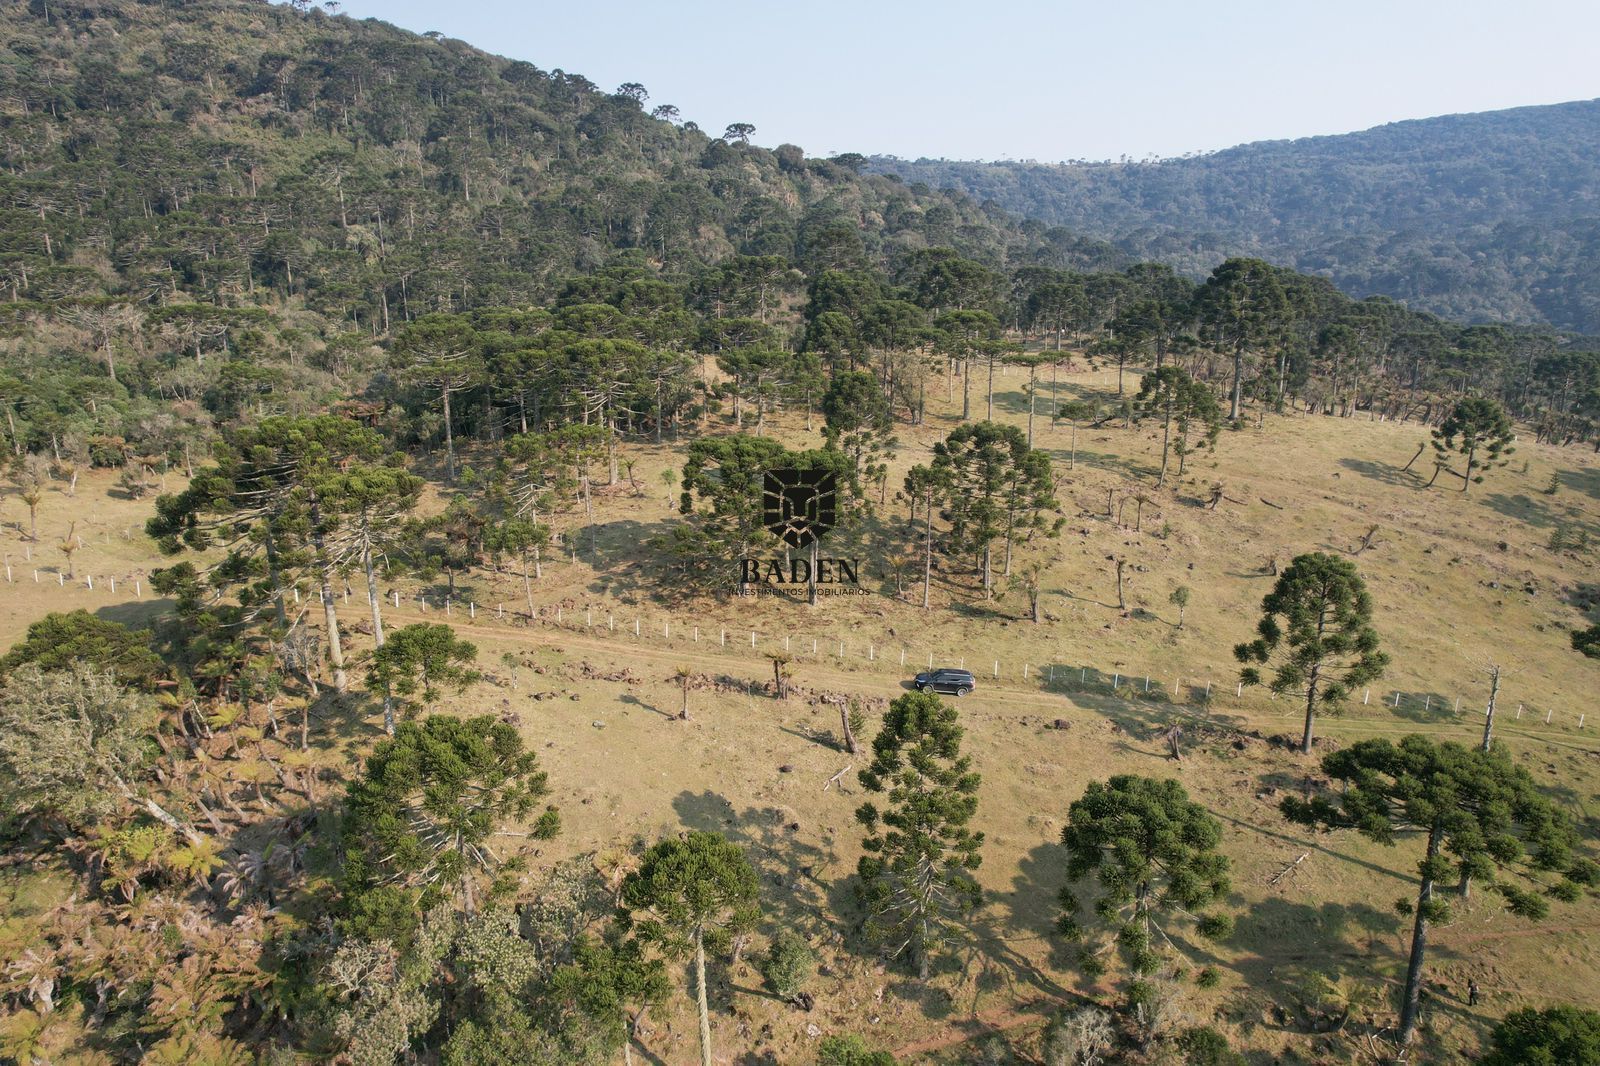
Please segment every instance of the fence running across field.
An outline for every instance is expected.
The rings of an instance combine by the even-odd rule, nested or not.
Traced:
[[[1281,698],[1237,683],[1237,668],[1194,668],[1170,676],[1123,668],[1108,671],[1092,665],[1008,660],[966,650],[952,655],[942,649],[789,633],[777,634],[681,621],[620,612],[615,606],[538,606],[533,614],[503,602],[489,605],[391,591],[385,596],[391,608],[410,607],[451,617],[461,613],[474,623],[497,622],[516,627],[533,624],[663,646],[765,656],[780,653],[849,669],[920,670],[937,666],[970,669],[978,678],[1059,695],[1098,693],[1127,700],[1212,709],[1233,707],[1264,712],[1291,722],[1301,713],[1291,697]],[[1360,714],[1358,707],[1385,707],[1392,715],[1425,726],[1430,723],[1482,721],[1486,692],[1471,696],[1408,692],[1389,688],[1367,688],[1347,703],[1345,714]],[[1497,726],[1536,727],[1558,732],[1589,734],[1588,713],[1515,698],[1513,684],[1504,684],[1497,703]],[[5,581],[58,585],[65,595],[99,593],[114,597],[119,587],[136,600],[146,598],[145,582],[140,576],[80,575],[70,578],[58,570],[16,566],[5,562]],[[367,604],[347,587],[336,605]],[[302,600],[299,588],[291,590],[296,604]]]

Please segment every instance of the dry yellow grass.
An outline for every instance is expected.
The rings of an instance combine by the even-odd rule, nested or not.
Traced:
[[[809,933],[824,955],[816,1011],[805,1015],[761,995],[752,966],[720,978],[715,1025],[721,1061],[805,1061],[811,1024],[825,1033],[853,1031],[919,1059],[997,1024],[1028,1030],[1029,1006],[1110,992],[1077,976],[1049,934],[1062,874],[1058,836],[1067,806],[1089,780],[1120,772],[1175,776],[1225,823],[1239,932],[1222,947],[1191,945],[1194,961],[1223,967],[1221,987],[1191,994],[1196,1019],[1214,1019],[1244,1046],[1299,1061],[1348,1061],[1341,1039],[1286,1030],[1272,1010],[1308,972],[1345,973],[1394,986],[1408,933],[1391,905],[1414,893],[1415,849],[1375,847],[1352,836],[1312,837],[1284,823],[1275,805],[1315,764],[1232,731],[1295,732],[1297,709],[1255,695],[1233,698],[1230,646],[1248,635],[1269,582],[1261,564],[1308,550],[1346,550],[1373,524],[1379,544],[1358,558],[1379,606],[1378,627],[1395,663],[1382,688],[1411,694],[1398,712],[1374,702],[1318,726],[1335,741],[1416,730],[1470,741],[1478,731],[1486,661],[1505,665],[1503,740],[1582,824],[1591,851],[1600,792],[1600,721],[1578,729],[1600,671],[1567,646],[1592,560],[1545,549],[1554,522],[1600,534],[1600,474],[1589,451],[1521,445],[1511,463],[1468,492],[1422,488],[1398,471],[1427,434],[1420,426],[1270,415],[1262,428],[1223,433],[1216,453],[1195,456],[1183,483],[1153,491],[1158,442],[1149,429],[1080,429],[1077,469],[1064,471],[1069,429],[1038,419],[1037,440],[1062,458],[1067,526],[1058,541],[1033,549],[1048,558],[1045,625],[1026,623],[1019,596],[986,605],[965,573],[936,584],[934,611],[894,599],[887,579],[872,578],[880,596],[803,603],[680,598],[663,586],[664,564],[643,542],[675,520],[658,474],[680,459],[672,445],[629,447],[636,480],[599,493],[598,560],[551,561],[535,595],[544,608],[562,604],[564,627],[511,625],[489,606],[521,603],[520,577],[475,575],[463,589],[478,617],[450,616],[478,645],[489,678],[447,705],[463,713],[515,714],[547,767],[566,828],[533,862],[594,850],[606,864],[625,862],[629,847],[687,827],[717,829],[746,844],[762,875],[768,913]],[[836,748],[837,714],[820,692],[890,698],[902,691],[901,648],[911,663],[964,658],[983,675],[998,657],[1003,677],[961,702],[969,750],[984,778],[977,823],[988,835],[981,880],[990,896],[970,950],[926,989],[846,944],[861,792],[851,773],[824,791],[828,778],[853,760]],[[1434,937],[1430,1025],[1437,1062],[1478,1041],[1491,1020],[1514,1006],[1580,1000],[1600,983],[1599,910],[1593,900],[1558,904],[1541,925],[1506,916],[1484,892]],[[86,541],[75,568],[96,575],[96,590],[33,582],[14,529],[6,534],[15,583],[0,588],[0,640],[12,640],[43,611],[83,606],[134,620],[162,605],[132,602],[128,581],[160,562],[138,530],[151,503],[108,498],[106,479],[85,478],[75,502],[53,493],[39,511],[44,545],[76,518]],[[1103,687],[1047,693],[1022,663],[1069,680],[1085,666],[1170,688],[1176,677],[1217,682],[1210,726],[1190,706],[1114,696]],[[657,1012],[646,1046],[664,1062],[692,1062],[696,1037],[685,997]],[[919,431],[903,428],[890,489],[954,423],[941,403]],[[1103,517],[1107,487],[1141,485],[1149,492],[1142,535],[1117,529]],[[758,688],[788,634],[799,691],[782,703]],[[1118,613],[1105,555],[1124,551],[1134,564],[1129,617]],[[1173,763],[1155,734],[1175,719],[1187,724],[1189,752]],[[690,722],[678,722],[677,665],[696,671]],[[996,408],[1020,423],[1019,377],[1009,376]],[[1195,590],[1182,631],[1167,596],[1178,583]],[[847,533],[825,543],[834,555],[875,554]],[[1210,512],[1197,504],[1215,480],[1236,500]],[[781,418],[776,431],[796,447],[807,441],[797,418]],[[1104,389],[1084,374],[1065,383],[1062,396]],[[1469,975],[1487,995],[1475,1010],[1463,1005]],[[1275,887],[1269,878],[1306,851],[1311,854]],[[25,524],[25,509],[8,498],[2,517]],[[413,600],[392,615],[397,624],[421,617]],[[1562,480],[1555,497],[1541,492],[1555,470]],[[595,631],[570,628],[592,609]],[[427,618],[441,618],[436,588]],[[116,598],[100,578],[118,575]]]

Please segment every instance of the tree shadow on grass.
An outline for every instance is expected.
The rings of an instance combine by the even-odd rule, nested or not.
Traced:
[[[666,719],[677,720],[677,715],[669,712],[630,693],[624,693],[617,698],[620,704],[631,706],[636,706],[655,713]]]
[[[1398,703],[1395,692],[1385,693],[1383,704],[1394,716],[1409,721],[1427,724],[1457,720],[1458,716],[1455,712],[1455,699],[1436,692],[1402,692],[1398,693]]]
[[[1403,968],[1407,925],[1397,914],[1362,904],[1347,905],[1331,902],[1318,905],[1271,897],[1256,904],[1247,915],[1242,915],[1229,943],[1242,952],[1231,968],[1243,978],[1250,992],[1283,1009],[1280,1022],[1263,1027],[1286,1032],[1308,1033],[1316,1031],[1287,1007],[1297,1002],[1315,975],[1331,979],[1347,978],[1391,992],[1394,979]],[[1375,960],[1385,973],[1373,974]]]
[[[1528,526],[1544,529],[1563,524],[1551,516],[1549,508],[1524,494],[1509,494],[1496,492],[1480,496],[1480,501],[1496,512]]]
[[[177,602],[170,598],[158,598],[113,604],[96,608],[93,613],[97,618],[122,624],[132,629],[151,628],[158,619],[173,612]]]
[[[1339,465],[1365,477],[1385,484],[1416,489],[1424,488],[1425,483],[1401,467],[1384,462],[1348,457],[1339,459]]]
[[[1062,912],[1059,900],[1061,891],[1065,885],[1066,851],[1057,841],[1037,844],[1022,858],[1012,881],[1012,891],[1004,902],[996,902],[1004,911],[998,930],[1009,938],[1023,937],[1044,944],[1048,949],[1046,964],[1055,971],[1071,971],[1075,965],[1075,957],[1068,943],[1055,932],[1056,922]],[[1026,960],[1024,972],[1031,978],[1030,984],[1041,991],[1056,995],[1068,995],[1066,988]]]
[[[761,880],[763,903],[780,926],[804,931],[809,935],[827,935],[838,931],[830,920],[827,899],[829,879],[841,875],[831,835],[825,830],[821,847],[798,839],[799,824],[794,811],[779,806],[751,807],[739,812],[721,793],[683,791],[673,801],[674,810],[686,828],[719,833],[742,848]]]
[[[1561,486],[1572,488],[1593,498],[1600,499],[1600,468],[1589,467],[1583,468],[1558,470],[1558,476]]]
[[[1320,834],[1313,838],[1297,835],[1247,821],[1208,806],[1209,813],[1219,820],[1243,829],[1247,829],[1266,837],[1286,842],[1301,849],[1328,856],[1346,862],[1375,874],[1401,882],[1409,886],[1413,884],[1410,878],[1378,864],[1329,847],[1320,842],[1325,839],[1332,839]],[[1405,891],[1414,893],[1414,889],[1408,887]],[[1299,828],[1289,824],[1288,828]]]
[[[1600,619],[1600,583],[1586,582],[1577,582],[1570,591],[1562,595],[1565,602],[1584,613],[1585,617],[1591,620]]]

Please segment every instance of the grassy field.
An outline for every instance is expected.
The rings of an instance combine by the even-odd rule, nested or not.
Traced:
[[[686,828],[716,829],[745,844],[762,874],[767,913],[808,933],[824,961],[810,1014],[773,1001],[748,963],[718,976],[715,1025],[723,1062],[796,1062],[820,1034],[853,1030],[912,1059],[966,1061],[996,1033],[1025,1053],[1045,1011],[1112,990],[1078,976],[1050,932],[1062,879],[1061,820],[1088,780],[1120,772],[1176,777],[1225,824],[1239,931],[1223,945],[1184,944],[1194,964],[1222,967],[1220,987],[1190,994],[1189,1013],[1223,1027],[1260,1062],[1348,1062],[1364,1052],[1353,1034],[1308,1034],[1280,1011],[1310,974],[1349,975],[1392,990],[1401,976],[1409,929],[1392,904],[1414,894],[1416,847],[1381,848],[1350,835],[1311,837],[1280,818],[1276,803],[1316,766],[1263,738],[1298,732],[1298,709],[1252,692],[1236,697],[1229,648],[1249,635],[1271,581],[1264,564],[1311,550],[1347,551],[1374,525],[1375,545],[1357,558],[1378,605],[1377,627],[1395,663],[1370,700],[1318,725],[1333,742],[1416,731],[1468,740],[1478,735],[1490,661],[1504,666],[1502,740],[1582,825],[1592,854],[1600,809],[1600,721],[1586,720],[1600,666],[1573,653],[1567,639],[1595,592],[1592,556],[1547,548],[1555,527],[1600,537],[1600,467],[1589,450],[1520,444],[1510,463],[1467,492],[1423,483],[1401,469],[1427,435],[1419,426],[1297,415],[1222,434],[1216,452],[1193,455],[1184,479],[1155,491],[1160,439],[1150,428],[1079,427],[1074,468],[1068,425],[1051,426],[1042,395],[1035,439],[1057,457],[1066,526],[1059,538],[1024,550],[1048,561],[1043,624],[1032,625],[1018,593],[987,603],[968,573],[938,573],[931,612],[920,609],[920,565],[911,566],[902,600],[882,562],[882,538],[908,536],[893,487],[953,425],[960,400],[932,404],[927,426],[901,428],[883,516],[825,541],[828,554],[874,559],[863,579],[878,594],[805,603],[690,597],[671,587],[668,565],[646,542],[678,520],[660,473],[682,460],[674,445],[628,447],[632,477],[597,493],[595,551],[549,562],[535,592],[542,618],[531,625],[498,616],[522,600],[520,576],[477,572],[464,583],[449,618],[479,645],[485,680],[447,704],[456,711],[514,716],[545,763],[566,828],[532,863],[584,851],[616,870],[640,843]],[[867,696],[872,719],[930,654],[941,664],[964,660],[985,682],[960,704],[970,753],[984,778],[977,824],[988,836],[980,877],[988,896],[970,946],[926,987],[855,948],[849,882],[860,848],[852,813],[864,795],[846,766],[831,694]],[[1560,904],[1538,925],[1502,913],[1491,894],[1479,894],[1432,938],[1426,1061],[1451,1061],[1511,1007],[1582,999],[1600,984],[1600,909],[1592,898]],[[139,531],[152,503],[112,497],[109,478],[85,477],[74,499],[54,491],[39,508],[40,545],[25,547],[26,508],[12,496],[0,508],[12,582],[0,588],[0,640],[9,643],[43,612],[82,606],[131,622],[165,609],[143,581],[160,559]],[[655,1013],[643,1050],[669,1064],[695,1059],[693,1004],[684,996]],[[442,617],[443,588],[398,581],[397,622]],[[1139,533],[1106,519],[1107,489],[1147,492]],[[788,638],[797,688],[786,702],[773,699],[766,656]],[[996,418],[1025,421],[1020,376],[1001,377]],[[1087,373],[1064,376],[1061,396],[1108,395],[1115,379]],[[351,760],[378,732],[375,718],[331,748],[330,759]],[[60,539],[76,520],[75,581],[58,584]],[[1130,562],[1129,611],[1118,611],[1108,554]],[[1186,725],[1186,758],[1172,762],[1158,736],[1175,720]],[[795,447],[814,441],[795,414],[768,423]],[[679,665],[695,671],[688,722],[677,721]],[[1180,583],[1195,590],[1182,630],[1167,596]],[[1486,993],[1477,1008],[1464,1005],[1469,977]],[[1214,511],[1203,506],[1218,481],[1227,495]]]

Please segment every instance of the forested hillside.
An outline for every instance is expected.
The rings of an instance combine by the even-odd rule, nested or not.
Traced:
[[[752,127],[731,128],[728,138],[710,137],[633,83],[609,92],[576,75],[493,57],[455,41],[416,36],[388,26],[253,2],[10,4],[0,28],[4,175],[0,187],[4,285],[12,298],[54,298],[122,291],[145,303],[186,296],[234,305],[293,297],[363,328],[384,328],[398,312],[457,309],[548,295],[553,278],[599,266],[615,248],[637,249],[671,269],[733,254],[780,254],[811,266],[873,261],[932,244],[998,263],[1017,242],[1064,267],[1106,260],[1105,247],[1061,245],[1065,235],[1023,237],[1006,218],[962,197],[922,192],[803,154],[795,145],[768,151],[744,143]]]
[[[1013,213],[1109,240],[1134,257],[1159,259],[1198,276],[1229,255],[1257,255],[1328,278],[1358,297],[1378,293],[1445,316],[1476,321],[1509,320],[1600,333],[1600,100],[1394,123],[1359,133],[1249,144],[1199,157],[1147,162],[1048,164],[875,159],[872,168],[941,188],[958,188]]]

